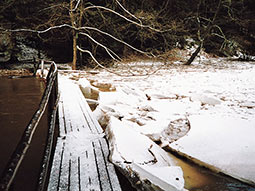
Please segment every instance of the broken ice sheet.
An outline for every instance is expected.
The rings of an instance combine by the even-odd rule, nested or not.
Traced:
[[[139,133],[133,130],[120,121],[114,117],[110,117],[110,122],[106,129],[107,138],[109,142],[110,152],[110,160],[129,176],[136,176],[142,184],[143,187],[148,187],[153,190],[166,190],[173,191],[184,190],[184,181],[182,169],[176,165],[175,161],[161,148],[150,139],[146,136]],[[132,185],[136,186],[137,181]],[[135,180],[131,178],[131,182]]]

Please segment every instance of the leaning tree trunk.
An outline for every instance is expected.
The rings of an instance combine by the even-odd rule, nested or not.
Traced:
[[[209,26],[207,26],[202,39],[201,38],[200,43],[199,45],[195,52],[193,53],[189,59],[184,65],[190,65],[192,63],[199,53],[202,47],[204,42],[208,37],[209,35],[210,37],[211,31],[211,30],[213,27],[217,16],[221,7],[222,0],[219,0],[218,3],[218,5],[216,11],[212,20],[208,25]]]
[[[196,58],[200,51],[202,46],[202,42],[201,42],[196,50],[191,56],[189,59],[184,65],[190,65],[194,60]]]

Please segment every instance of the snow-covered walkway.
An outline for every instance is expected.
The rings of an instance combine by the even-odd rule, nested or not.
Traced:
[[[113,166],[108,160],[108,156],[109,152],[107,143],[102,130],[98,123],[93,116],[92,113],[77,84],[73,81],[61,75],[60,74],[59,79],[60,102],[59,103],[59,138],[58,136],[50,177],[48,188],[48,191],[66,190],[70,190],[74,191],[79,190],[84,191],[89,190],[106,191],[119,191],[121,190],[119,182]]]

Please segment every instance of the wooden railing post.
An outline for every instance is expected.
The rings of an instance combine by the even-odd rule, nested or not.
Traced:
[[[39,77],[43,78],[44,70],[44,60],[41,60],[41,76]]]
[[[53,68],[57,66],[53,63],[49,71],[47,78],[47,86],[52,84],[52,89],[49,97],[48,106],[48,122],[49,120],[48,128],[48,132],[45,149],[44,152],[44,156],[42,162],[37,188],[38,191],[42,191],[45,189],[45,185],[47,181],[51,156],[54,139],[55,131],[55,127],[57,115],[58,99],[59,96],[58,91],[58,73],[53,71],[57,68]]]

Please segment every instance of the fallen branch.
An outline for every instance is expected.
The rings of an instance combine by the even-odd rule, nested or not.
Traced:
[[[129,75],[128,75],[121,73],[116,72],[106,67],[99,63],[99,62],[93,55],[89,50],[85,50],[81,48],[78,46],[77,45],[77,49],[82,52],[85,53],[89,54],[95,63],[101,68],[109,72],[122,77],[130,77],[145,76],[153,75],[154,74],[162,68],[164,66],[162,66],[151,72],[150,73],[148,72],[145,74],[134,74],[131,70],[127,71],[131,74]]]
[[[85,53],[89,54],[95,63],[100,67],[111,73],[113,73],[119,76],[123,76],[109,69],[98,62],[97,60],[89,50],[85,50],[81,48],[78,46],[77,45],[77,49],[82,52]]]

